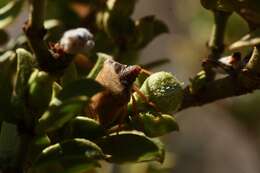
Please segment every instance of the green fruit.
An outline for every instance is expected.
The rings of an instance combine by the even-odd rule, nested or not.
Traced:
[[[37,68],[31,75],[29,81],[28,80],[29,89],[28,102],[30,107],[34,112],[38,114],[42,114],[47,108],[50,102],[52,95],[52,87],[54,80],[52,76],[51,76],[47,73],[43,71],[39,71]]]
[[[163,114],[156,116],[148,112],[146,113],[140,113],[138,119],[134,120],[133,123],[133,124],[137,130],[141,130],[143,132],[149,137],[156,137],[164,135],[173,131],[178,131],[179,129],[179,127],[174,117],[170,115],[166,114]]]
[[[164,113],[170,112],[177,111],[180,106],[182,102],[183,96],[183,90],[181,84],[171,73],[165,72],[157,72],[148,77],[143,84],[140,89],[141,92],[147,97],[149,101],[153,102],[160,111]],[[134,95],[136,99],[138,111],[140,109],[144,112],[151,111],[146,107],[148,106],[146,102],[136,93]]]

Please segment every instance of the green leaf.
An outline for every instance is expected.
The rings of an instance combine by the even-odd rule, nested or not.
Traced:
[[[102,91],[103,87],[97,82],[92,79],[79,79],[81,80],[77,80],[70,83],[65,86],[64,87],[60,92],[58,96],[59,99],[62,100],[63,100],[79,96],[85,96],[90,97],[99,92]]]
[[[92,69],[88,75],[88,78],[95,79],[98,74],[103,67],[104,62],[108,59],[113,59],[112,57],[106,54],[102,53],[98,53],[97,55],[98,57],[97,61],[95,65]]]
[[[70,99],[60,103],[60,105],[53,105],[43,114],[35,128],[36,129],[36,133],[39,133],[40,134],[44,132],[50,132],[56,130],[60,128],[66,123],[74,117],[79,113],[80,113],[86,104],[87,100],[86,98],[79,98],[75,99]]]
[[[137,47],[141,49],[147,45],[155,38],[161,34],[169,32],[168,27],[161,21],[157,19],[153,16],[146,16],[146,17],[139,19],[141,20],[136,21],[136,25],[137,39],[138,39],[136,45],[137,43]]]
[[[27,109],[27,106],[25,100],[27,100],[28,89],[28,81],[33,70],[33,58],[31,53],[24,49],[20,48],[16,50],[17,58],[17,62],[16,81],[14,91],[12,98],[12,104],[14,108],[14,114],[17,118],[26,122],[26,125],[31,125],[33,117],[31,115]]]
[[[4,120],[8,122],[13,122],[14,120],[14,116],[12,116],[11,96],[12,94],[12,80],[14,72],[14,67],[13,69],[15,62],[15,54],[13,51],[10,51],[6,52],[0,56],[0,101],[0,121]]]
[[[1,29],[5,27],[14,21],[15,18],[17,17],[21,10],[24,2],[24,0],[13,0],[11,1],[3,7],[0,10],[0,29]]]
[[[112,156],[109,159],[110,162],[118,163],[133,162],[155,161],[163,162],[164,158],[164,149],[163,149],[161,144],[155,142],[142,134],[143,133],[137,132],[120,132],[118,133],[112,134],[97,141],[97,143],[102,149],[104,153]]]
[[[7,4],[10,0],[1,0],[0,3],[0,8],[1,8]]]
[[[50,20],[45,20],[44,23],[44,27],[48,30],[50,30],[60,26],[61,24],[62,23],[58,20],[54,19],[48,19]]]
[[[173,116],[166,114],[153,114],[149,112],[145,112],[147,113],[139,113],[139,114],[138,118],[134,119],[133,122],[135,128],[145,133],[147,136],[152,137],[157,137],[162,136],[173,131],[178,131],[179,129],[179,127],[177,123],[175,118]]]
[[[239,40],[230,45],[229,48],[231,50],[239,49],[245,47],[252,47],[260,44],[260,28],[257,29],[253,31],[252,31],[243,37]]]
[[[90,139],[92,140],[105,135],[105,132],[103,127],[96,121],[90,118],[81,116],[77,116],[69,122],[69,123],[66,127],[65,131],[69,131],[69,134],[67,134],[68,137],[77,138],[81,138]]]
[[[37,69],[35,69],[33,73],[31,75],[28,81],[28,94],[27,96],[28,106],[32,111],[33,109],[34,114],[37,116],[41,115],[48,107],[50,103],[52,95],[52,88],[54,80],[54,77],[48,73],[44,71],[41,71]]]
[[[51,141],[49,137],[45,134],[41,135],[38,135],[33,137],[31,142],[30,145],[30,149],[28,154],[29,160],[35,160],[39,155],[42,151],[42,150],[50,145],[51,145]]]
[[[100,148],[94,143],[85,139],[76,138],[74,139],[55,144],[48,147],[42,151],[42,152],[34,164],[33,167],[37,169],[43,169],[47,167],[49,167],[53,165],[59,165],[63,167],[63,168],[62,172],[71,173],[75,173],[88,170],[88,169],[96,167],[98,164],[99,166],[98,161],[105,158],[105,156]]]
[[[203,88],[206,86],[207,82],[207,78],[206,73],[203,69],[201,72],[200,70],[199,74],[198,72],[196,76],[190,79],[191,84],[189,88],[189,89],[192,94],[196,94],[200,91],[204,89]]]
[[[24,98],[26,94],[28,87],[27,83],[33,70],[33,58],[31,53],[24,49],[20,48],[16,50],[17,56],[17,67],[16,84],[15,89],[16,95],[17,95],[22,98]]]

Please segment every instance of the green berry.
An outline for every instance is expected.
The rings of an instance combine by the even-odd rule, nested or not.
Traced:
[[[183,91],[181,83],[170,73],[166,72],[157,72],[148,77],[143,84],[140,89],[141,92],[146,96],[149,101],[153,102],[160,111],[164,113],[170,112],[177,111],[180,106],[182,102],[183,96]],[[136,93],[134,93],[137,103],[138,111],[139,109],[140,108],[147,107],[147,103]],[[144,112],[148,111],[150,110],[144,110],[146,111]]]

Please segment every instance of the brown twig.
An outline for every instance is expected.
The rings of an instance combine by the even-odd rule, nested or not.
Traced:
[[[231,75],[221,79],[211,81],[207,83],[195,94],[190,91],[190,86],[187,86],[184,91],[184,98],[181,107],[179,111],[195,106],[201,106],[218,100],[231,97],[238,96],[246,94],[251,93],[255,90],[260,89],[260,74],[259,76],[260,68],[260,58],[259,54],[260,50],[259,47],[255,47],[254,52],[245,68],[240,71],[235,76]]]
[[[34,53],[36,58],[36,60],[40,69],[46,71],[46,72],[55,73],[61,71],[67,67],[70,63],[72,60],[72,55],[65,54],[63,55],[58,55],[58,57],[53,57],[55,56],[49,49],[47,45],[44,41],[44,37],[46,33],[46,29],[44,28],[45,8],[46,4],[46,0],[30,0],[30,8],[29,19],[25,24],[24,28],[23,28],[26,35],[28,39],[28,42]]]

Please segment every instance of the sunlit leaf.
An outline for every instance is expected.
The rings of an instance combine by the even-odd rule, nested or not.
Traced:
[[[1,82],[0,89],[0,121],[3,120],[10,122],[14,121],[14,117],[12,113],[11,101],[12,89],[12,80],[14,72],[15,57],[15,53],[13,51],[9,51],[7,52],[6,52],[0,56],[0,84]]]
[[[99,72],[103,67],[103,65],[105,61],[105,60],[110,59],[112,59],[112,57],[106,54],[102,53],[98,53],[98,55],[97,53],[98,57],[97,61],[95,65],[92,69],[88,75],[88,78],[95,79]]]
[[[94,139],[105,135],[105,132],[103,127],[96,121],[90,118],[81,116],[78,116],[76,117],[70,121],[65,130],[69,131],[68,132],[67,137],[77,138]]]
[[[87,100],[83,98],[79,98],[77,99],[70,99],[63,102],[62,101],[60,105],[53,105],[43,114],[35,128],[37,133],[48,132],[53,131],[60,128],[66,123],[74,117],[79,113],[81,112],[87,101]]]
[[[260,29],[257,29],[249,33],[243,37],[239,40],[229,46],[229,49],[232,50],[239,49],[245,47],[252,47],[260,44]]]
[[[17,70],[16,83],[15,90],[16,94],[22,97],[24,97],[27,89],[27,83],[33,70],[33,58],[32,54],[28,51],[24,49],[20,48],[16,50],[17,56]]]
[[[134,162],[155,161],[163,162],[164,158],[164,151],[161,144],[157,143],[145,136],[141,133],[137,132],[121,132],[113,134],[112,134],[99,140],[97,143],[102,149],[105,154],[111,155],[111,157],[109,161],[117,163]]]
[[[102,151],[97,145],[90,141],[84,139],[76,138],[74,139],[55,144],[48,147],[42,151],[42,152],[34,164],[34,168],[39,169],[43,169],[50,166],[54,165],[58,165],[62,167],[63,168],[62,172],[71,173],[75,173],[85,171],[91,168],[93,168],[99,166],[98,161],[105,158],[105,157]]]
[[[140,113],[138,117],[139,118],[134,119],[133,122],[136,129],[141,131],[145,133],[147,136],[152,137],[157,137],[162,136],[173,131],[178,131],[179,129],[178,125],[175,118],[173,116],[166,114],[158,114],[153,115],[152,113],[148,112],[146,113]]]
[[[5,27],[14,21],[14,20],[20,12],[22,8],[24,1],[25,0],[13,0],[11,1],[3,7],[1,8],[0,9],[0,29],[4,28]]]

